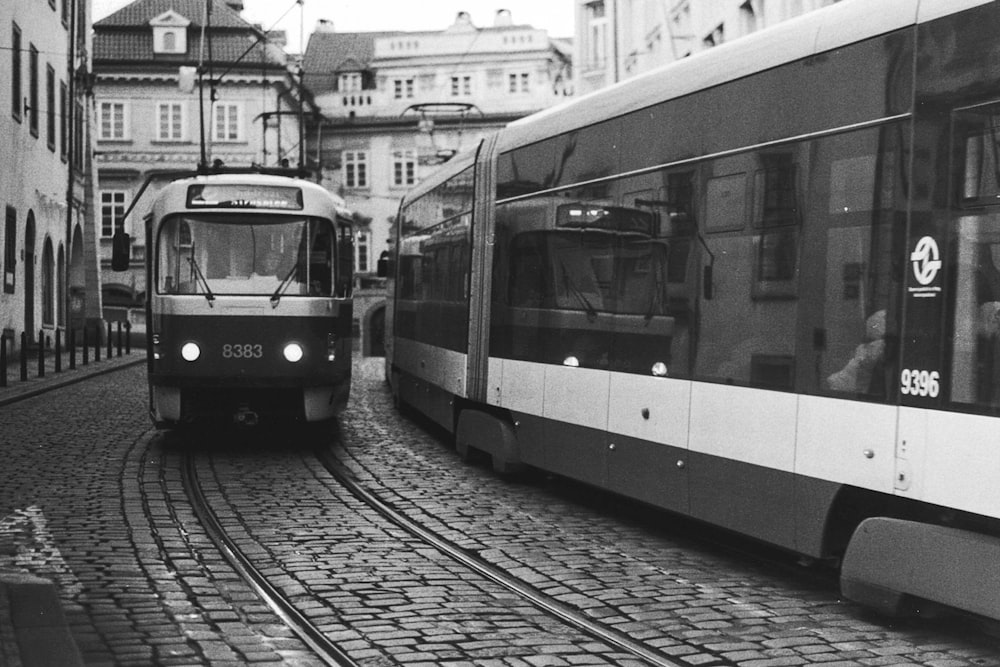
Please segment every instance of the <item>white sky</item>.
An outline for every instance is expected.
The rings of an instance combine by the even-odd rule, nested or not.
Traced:
[[[288,52],[300,52],[300,34],[307,42],[319,19],[332,20],[336,30],[342,32],[356,32],[390,30],[418,31],[427,30],[443,30],[452,24],[459,10],[469,12],[475,25],[481,27],[491,26],[497,9],[510,9],[514,24],[526,24],[548,31],[550,37],[571,37],[573,33],[574,0],[413,0],[304,0],[301,6],[294,0],[244,0],[243,18],[269,29],[283,29],[288,33]],[[134,0],[93,0],[93,21],[100,20]]]

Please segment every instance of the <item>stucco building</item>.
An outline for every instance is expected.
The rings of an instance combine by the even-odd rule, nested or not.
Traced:
[[[575,0],[574,70],[576,75],[575,86],[578,94],[590,92],[692,54],[834,3],[839,0]]]
[[[50,0],[39,2],[0,2],[0,41],[3,63],[0,69],[0,85],[7,108],[0,116],[0,157],[5,167],[0,183],[0,203],[4,208],[4,220],[0,228],[0,277],[0,327],[5,338],[15,341],[8,351],[20,346],[21,332],[27,332],[29,344],[52,345],[56,336],[100,316],[99,276],[90,212],[90,173],[88,81],[89,2],[82,0]]]
[[[211,166],[217,162],[233,167],[300,165],[300,113],[298,72],[283,50],[283,35],[268,35],[242,18],[243,0],[137,0],[94,24],[94,58],[96,121],[97,224],[105,273],[104,288],[106,310],[138,305],[146,288],[143,266],[145,250],[141,224],[161,180],[153,180],[123,224],[122,218],[148,177]],[[111,237],[121,224],[133,239],[131,270],[119,273],[110,271]]]
[[[515,23],[509,11],[498,10],[488,26],[477,26],[469,12],[459,12],[453,24],[439,31],[340,33],[328,22],[322,23],[309,39],[304,60],[304,80],[322,114],[322,121],[308,123],[310,157],[321,170],[323,185],[345,198],[348,207],[358,212],[360,223],[356,231],[356,261],[357,285],[355,310],[366,352],[376,346],[384,298],[375,274],[378,259],[388,248],[391,224],[402,196],[435,166],[511,121],[553,105],[572,93],[570,43],[551,38],[545,30]]]

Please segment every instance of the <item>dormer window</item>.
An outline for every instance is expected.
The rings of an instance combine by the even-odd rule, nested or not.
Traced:
[[[187,31],[190,21],[172,10],[170,10],[152,19],[149,23],[153,31],[153,49],[155,54],[185,54],[187,50]]]

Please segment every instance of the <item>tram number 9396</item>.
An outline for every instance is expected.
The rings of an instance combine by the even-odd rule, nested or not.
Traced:
[[[940,392],[940,373],[937,371],[932,371],[912,369],[904,369],[901,373],[901,384],[900,389],[902,394],[912,396],[936,398]]]
[[[222,347],[222,357],[226,359],[258,359],[263,357],[263,348],[261,344],[224,344]]]

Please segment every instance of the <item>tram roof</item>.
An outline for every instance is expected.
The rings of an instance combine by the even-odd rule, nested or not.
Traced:
[[[846,0],[688,57],[611,86],[568,101],[513,122],[500,132],[498,151],[503,152],[672,99],[677,98],[808,57],[984,4],[991,0]]]

